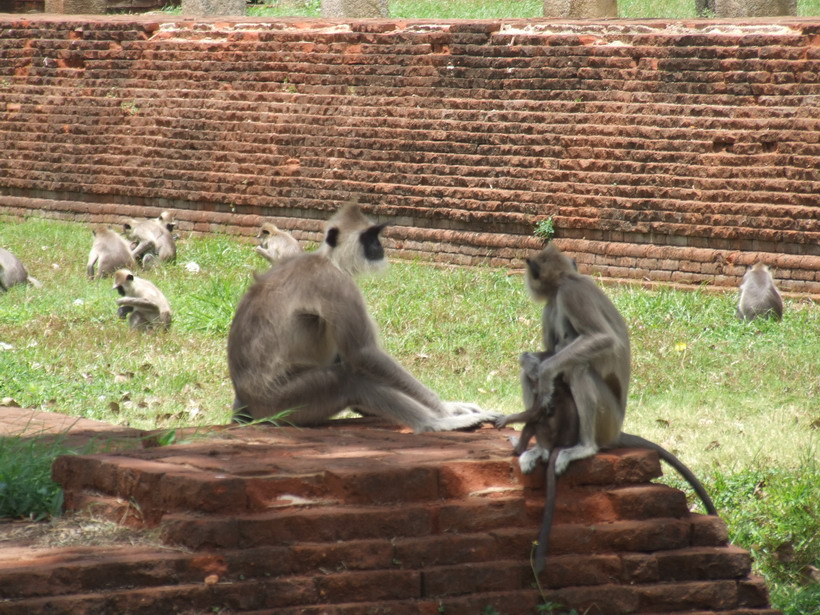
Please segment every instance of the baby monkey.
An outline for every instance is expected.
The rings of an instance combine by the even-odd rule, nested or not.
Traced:
[[[510,416],[510,422],[523,422],[524,426],[519,439],[515,446],[515,454],[520,456],[526,452],[529,443],[533,436],[541,449],[551,451],[546,468],[546,483],[545,506],[538,540],[533,568],[537,574],[543,570],[546,553],[548,549],[555,508],[556,494],[556,460],[561,450],[574,446],[579,442],[579,424],[577,408],[570,389],[562,376],[557,376],[553,384],[553,394],[546,409],[542,408],[541,401],[536,399],[537,377],[532,375],[540,362],[545,358],[546,353],[525,353],[520,356],[522,385],[522,391],[526,408],[524,412]]]

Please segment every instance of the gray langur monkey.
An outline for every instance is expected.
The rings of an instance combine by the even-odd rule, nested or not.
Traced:
[[[286,232],[281,230],[274,223],[264,223],[261,227],[260,231],[256,238],[259,239],[259,245],[255,247],[255,251],[268,261],[272,267],[276,265],[284,259],[301,253],[302,251],[296,239]]]
[[[561,475],[570,463],[593,455],[600,449],[617,448],[647,448],[655,451],[687,480],[700,498],[709,514],[716,514],[716,510],[707,492],[691,471],[676,457],[658,445],[639,436],[622,432],[631,368],[630,342],[626,323],[617,309],[592,279],[576,272],[570,260],[552,243],[527,262],[526,284],[534,300],[546,302],[542,315],[542,341],[545,349],[544,353],[524,353],[519,360],[522,366],[522,389],[525,406],[525,420],[536,420],[538,412],[549,412],[558,377],[563,379],[578,411],[578,442],[556,454],[555,473]],[[549,461],[552,452],[537,444],[519,456],[520,467],[524,473],[532,471],[538,459]],[[496,427],[502,427],[521,419],[521,414],[498,417]]]
[[[159,262],[172,261],[176,258],[176,247],[174,238],[170,230],[175,224],[169,212],[162,212],[159,217],[138,222],[132,219],[126,221],[123,225],[124,233],[132,243],[131,253],[134,259],[142,264],[143,268],[149,268]]]
[[[29,275],[27,270],[20,260],[12,253],[4,248],[0,248],[0,291],[6,292],[13,285],[28,283],[37,288],[41,288],[42,284],[39,280]]]
[[[260,274],[239,303],[228,336],[228,365],[235,393],[234,418],[237,422],[260,419],[288,411],[285,421],[298,426],[321,425],[348,406],[408,426],[416,432],[465,429],[496,418],[496,414],[486,413],[474,404],[463,402],[443,402],[380,347],[375,327],[354,277],[384,268],[387,264],[379,235],[385,225],[373,225],[357,206],[349,204],[326,223],[323,245],[316,252],[297,255]]]
[[[150,281],[137,277],[128,269],[121,269],[115,272],[113,288],[122,296],[117,299],[118,315],[122,320],[128,317],[130,329],[148,329],[159,327],[166,329],[170,327],[172,317],[169,303],[161,291]]]
[[[741,320],[750,321],[760,317],[774,317],[777,321],[782,320],[783,310],[783,303],[782,298],[774,282],[773,277],[768,267],[762,262],[757,262],[745,272],[740,288],[736,314],[737,318]]]
[[[99,278],[113,274],[117,270],[123,268],[132,268],[136,265],[128,243],[121,235],[104,226],[99,226],[91,230],[94,238],[87,262],[86,272],[89,278]]]

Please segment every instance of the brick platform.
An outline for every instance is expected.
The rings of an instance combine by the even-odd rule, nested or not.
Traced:
[[[355,419],[316,429],[247,427],[215,429],[188,444],[58,459],[52,472],[65,489],[69,510],[94,505],[97,511],[134,526],[158,528],[166,547],[0,551],[0,614],[131,614],[236,612],[266,614],[363,615],[367,613],[475,615],[490,605],[505,615],[532,614],[540,600],[529,561],[531,545],[538,532],[543,503],[543,476],[519,477],[505,433],[487,427],[472,433],[410,434],[371,419]],[[546,569],[540,578],[546,597],[590,614],[677,613],[772,615],[763,581],[750,575],[750,554],[729,544],[722,520],[689,512],[683,492],[650,481],[661,473],[657,457],[648,451],[618,450],[577,463],[559,482],[556,522]]]

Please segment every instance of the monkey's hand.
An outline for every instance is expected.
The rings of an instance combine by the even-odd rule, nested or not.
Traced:
[[[519,363],[523,371],[533,384],[538,380],[538,370],[541,360],[537,353],[525,352],[520,355],[519,359]]]

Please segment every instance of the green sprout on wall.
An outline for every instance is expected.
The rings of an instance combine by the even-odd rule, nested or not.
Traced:
[[[555,228],[553,218],[554,217],[550,216],[538,221],[535,226],[534,234],[535,236],[543,239],[548,242],[555,236]]]

